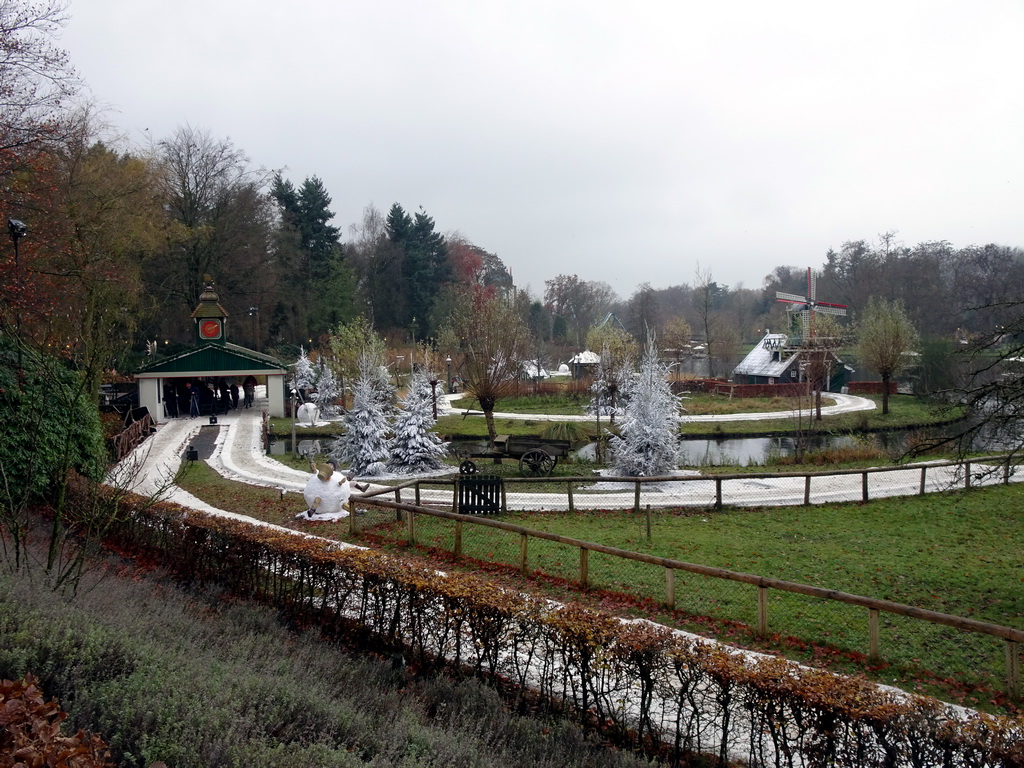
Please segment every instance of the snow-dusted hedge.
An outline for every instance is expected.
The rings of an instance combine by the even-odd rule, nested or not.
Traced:
[[[219,584],[239,594],[271,604],[301,623],[319,626],[330,636],[355,637],[399,651],[420,665],[447,665],[540,694],[545,702],[642,746],[658,744],[679,756],[702,753],[763,766],[1024,766],[1024,719],[963,713],[935,700],[882,689],[865,680],[804,668],[783,659],[742,655],[711,643],[687,638],[648,622],[627,622],[578,606],[557,606],[501,587],[471,575],[443,575],[378,552],[340,546],[330,541],[163,504],[148,507],[141,501],[114,530],[111,543],[120,551],[150,557],[198,582]]]

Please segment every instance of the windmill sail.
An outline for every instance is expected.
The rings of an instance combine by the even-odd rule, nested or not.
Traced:
[[[829,302],[819,302],[816,297],[816,274],[808,267],[807,272],[807,292],[804,296],[783,292],[777,292],[777,301],[794,305],[788,311],[793,312],[800,312],[802,317],[802,333],[805,341],[813,336],[813,317],[815,313],[845,316],[848,306]]]

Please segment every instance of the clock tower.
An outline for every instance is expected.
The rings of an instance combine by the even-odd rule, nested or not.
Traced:
[[[227,313],[219,303],[219,296],[213,289],[212,281],[207,279],[206,286],[200,297],[200,303],[192,314],[194,320],[196,324],[196,342],[200,345],[211,343],[222,344],[226,343],[226,325]]]

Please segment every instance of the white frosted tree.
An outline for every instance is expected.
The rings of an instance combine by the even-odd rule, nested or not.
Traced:
[[[648,341],[639,371],[635,374],[629,387],[629,395],[620,424],[620,435],[610,438],[613,455],[612,465],[617,475],[633,477],[647,477],[665,474],[678,467],[678,429],[680,406],[680,398],[671,391],[668,379],[668,366],[661,362],[652,333]]]
[[[300,393],[312,389],[314,384],[315,374],[313,365],[306,353],[303,347],[300,346],[300,355],[294,365],[294,372],[292,382],[292,388]]]
[[[612,420],[620,413],[617,406],[615,373],[608,365],[608,350],[605,346],[596,366],[593,380],[590,387],[591,393],[591,399],[586,411],[587,415],[608,418]]]
[[[330,367],[321,360],[316,369],[315,385],[316,389],[314,401],[320,414],[326,417],[334,417],[337,412],[337,400],[340,395],[337,381]]]
[[[400,407],[394,423],[394,435],[391,445],[390,459],[387,465],[389,471],[400,474],[413,474],[433,471],[442,468],[448,445],[432,430],[436,421],[433,414],[434,396],[430,381],[437,378],[420,370],[413,375],[407,395],[400,402]]]
[[[353,405],[346,413],[343,421],[345,432],[334,440],[331,446],[332,457],[341,465],[347,465],[355,475],[364,476],[380,475],[387,471],[386,465],[391,453],[390,420],[393,409],[391,404],[394,392],[385,373],[382,377],[380,361],[375,355],[367,354],[360,357],[359,376],[354,387]]]
[[[602,351],[595,372],[595,377],[591,387],[592,396],[586,411],[588,415],[608,418],[612,423],[622,415],[630,396],[633,375],[631,359],[617,359],[606,345]]]

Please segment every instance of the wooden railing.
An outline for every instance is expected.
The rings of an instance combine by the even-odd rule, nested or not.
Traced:
[[[152,416],[148,412],[141,418],[134,421],[123,430],[111,438],[111,452],[114,463],[120,462],[126,456],[151,433],[153,425]]]
[[[976,468],[985,466],[984,473],[990,476],[998,471],[1001,482],[1008,484],[1016,469],[1016,457],[998,456],[974,457],[968,461],[939,461],[922,464],[806,472],[742,473],[706,475],[636,477],[575,476],[538,478],[522,477],[507,477],[503,479],[505,485],[544,483],[549,486],[565,485],[567,509],[575,512],[578,497],[575,492],[583,485],[618,484],[631,483],[634,489],[632,509],[636,513],[642,512],[642,489],[644,485],[656,483],[714,483],[715,509],[724,508],[723,487],[730,482],[749,482],[753,479],[803,478],[803,505],[812,505],[812,479],[819,480],[830,477],[861,476],[859,501],[868,502],[871,498],[868,481],[870,476],[896,472],[918,472],[917,495],[924,495],[927,491],[928,472],[936,469],[952,467],[959,469],[959,480],[965,489],[970,489],[983,473]],[[412,480],[377,491],[377,495],[396,493],[396,500],[400,500],[402,489],[412,487],[415,491],[417,505],[420,500],[420,488],[429,486],[454,487],[460,482],[457,478],[429,478]],[[824,499],[821,503],[835,499]]]
[[[464,515],[451,511],[420,506],[420,486],[457,482],[435,480],[414,480],[353,498],[353,503],[397,510],[407,526],[406,540],[411,544],[416,544],[416,516],[421,515],[452,520],[455,527],[453,553],[457,558],[462,556],[462,530],[464,525],[475,525],[516,534],[520,537],[519,567],[524,574],[528,572],[529,539],[533,538],[556,542],[579,550],[578,585],[585,590],[589,585],[589,553],[595,552],[626,560],[657,566],[665,569],[664,606],[674,610],[676,606],[675,572],[684,572],[751,585],[757,588],[757,619],[755,631],[762,638],[769,634],[768,594],[771,589],[866,608],[868,627],[868,658],[873,661],[881,660],[879,614],[886,613],[1003,639],[1005,647],[1005,691],[1013,701],[1021,701],[1021,653],[1024,648],[1024,630],[943,613],[904,604],[763,576],[648,555],[576,539],[475,515]],[[898,468],[873,468],[868,470],[839,470],[821,473],[780,473],[761,475],[757,477],[805,477],[805,499],[808,495],[812,477],[851,474],[863,474],[864,501],[867,501],[867,474],[888,471]],[[972,488],[972,464],[1003,462],[1002,480],[1008,483],[1012,473],[1009,458],[1002,456],[975,459],[963,465],[964,488]],[[717,506],[722,507],[721,483],[731,479],[751,479],[751,474],[715,476]],[[573,508],[571,484],[581,482],[593,483],[598,478],[556,478],[546,482],[566,482],[568,486],[569,510]],[[689,478],[631,478],[636,484],[635,511],[639,512],[640,487],[645,483]],[[402,490],[412,488],[415,493],[415,505],[402,502]],[[920,492],[924,493],[926,471],[937,464],[920,467],[921,477]],[[357,516],[349,515],[350,534],[357,535]],[[395,501],[384,500],[380,496],[394,494]],[[648,533],[650,533],[650,512],[648,508]],[[521,478],[505,478],[506,483]],[[623,478],[609,479],[621,483]],[[944,466],[957,462],[943,462]]]

